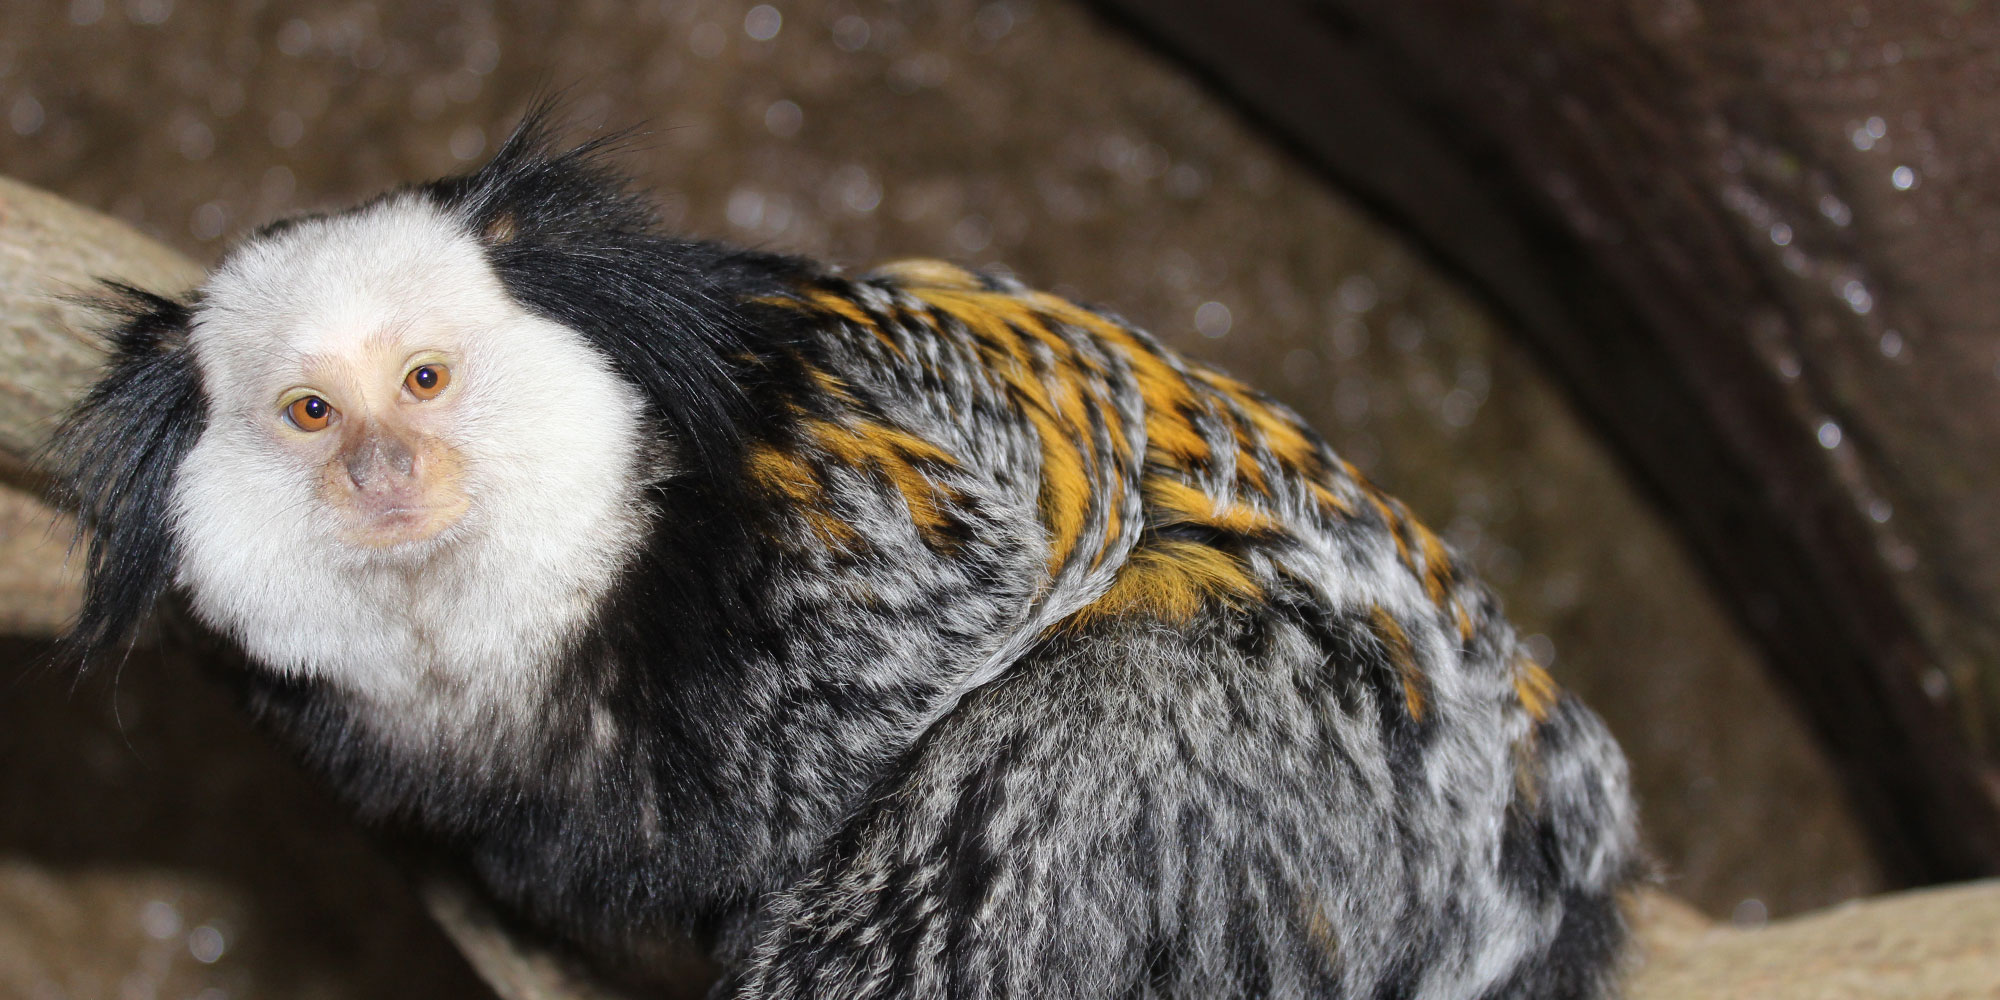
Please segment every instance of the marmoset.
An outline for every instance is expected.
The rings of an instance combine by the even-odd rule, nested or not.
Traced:
[[[600,140],[567,148],[537,112],[474,172],[264,227],[228,251],[199,291],[177,299],[123,287],[108,368],[58,431],[52,461],[88,534],[87,597],[71,639],[85,662],[121,645],[167,592],[245,652],[251,710],[368,820],[423,834],[454,852],[517,917],[608,961],[668,932],[693,934],[724,970],[717,997],[1590,998],[1610,992],[1636,850],[1625,762],[1603,725],[1527,656],[1490,596],[1436,538],[1281,405],[1105,312],[944,262],[901,263],[857,277],[809,260],[666,236]]]

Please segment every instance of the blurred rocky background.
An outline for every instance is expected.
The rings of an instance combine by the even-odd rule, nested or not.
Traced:
[[[1992,746],[1977,708],[1990,649],[1995,540],[1979,514],[1995,483],[1996,334],[1991,291],[1994,158],[1971,99],[1992,98],[1992,26],[1947,4],[1911,14],[1772,2],[1738,7],[1688,2],[1524,5],[1499,29],[1445,3],[1433,21],[1318,3],[1248,5],[1309,15],[1268,24],[1317,71],[1346,65],[1435,86],[1401,114],[1468,145],[1445,157],[1374,118],[1335,113],[1324,74],[1262,80],[1224,46],[1259,23],[1174,20],[1176,5],[1029,2],[306,3],[73,0],[0,6],[0,172],[117,216],[203,262],[259,222],[465,168],[492,150],[537,91],[563,90],[579,130],[642,126],[624,160],[676,229],[854,265],[920,254],[1008,268],[1032,283],[1111,308],[1285,399],[1473,561],[1544,661],[1606,716],[1630,756],[1663,883],[1715,917],[1750,925],[1910,880],[1908,860],[1853,777],[1854,751],[1773,646],[1823,594],[1822,565],[1763,614],[1721,550],[1832,539],[1905,620],[1893,679],[1935,703],[1951,746]],[[189,655],[141,647],[119,670],[80,685],[39,668],[68,596],[55,573],[0,579],[0,667],[0,994],[32,997],[479,996],[483,989],[390,868],[319,792],[255,739]],[[63,534],[23,492],[0,497],[0,565],[57,567]],[[1658,335],[1661,324],[1748,346],[1757,366],[1701,382],[1700,344]],[[1652,248],[1646,222],[1690,210],[1707,227],[1697,260]],[[1454,186],[1459,159],[1530,191],[1528,208]],[[1702,527],[1704,486],[1747,499],[1731,534]],[[1592,363],[1580,347],[1629,335],[1668,347]],[[1785,536],[1787,502],[1830,515],[1831,535]],[[1661,396],[1632,380],[1635,368],[1716,390]],[[1713,395],[1741,387],[1765,409],[1714,418]],[[1511,42],[1518,64],[1474,59],[1478,31]],[[1797,636],[1804,650],[1844,641],[1838,620]],[[1656,146],[1661,123],[1688,109],[1693,132]],[[1677,162],[1632,183],[1617,167],[1634,159]],[[1638,75],[1632,89],[1591,92],[1587,83]],[[1924,233],[1957,233],[1941,263]],[[1726,297],[1695,279],[1726,266]],[[1489,245],[1454,245],[1452,220]],[[1671,448],[1645,445],[1648,413]]]

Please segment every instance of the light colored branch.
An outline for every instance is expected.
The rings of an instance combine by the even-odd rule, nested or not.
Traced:
[[[432,875],[419,878],[421,895],[428,909],[476,972],[494,989],[502,1000],[624,1000],[621,994],[590,981],[573,964],[546,949],[513,938],[498,924],[492,911],[480,903],[474,892],[451,876]]]
[[[29,464],[58,419],[88,382],[103,357],[95,332],[103,327],[105,318],[79,299],[94,293],[102,280],[114,280],[163,294],[179,294],[201,281],[203,269],[175,251],[106,216],[0,176],[0,374],[0,483],[34,489],[41,483]]]
[[[1991,997],[2000,982],[2000,881],[1986,881],[1942,888],[1895,893],[1783,920],[1753,931],[1712,924],[1664,894],[1643,894],[1634,910],[1641,943],[1623,1000],[1944,1000],[1963,997]]]
[[[0,486],[0,634],[46,638],[62,632],[81,604],[80,562],[69,557],[68,544],[73,534],[73,523],[27,491],[9,486]]]
[[[96,332],[106,321],[83,301],[106,278],[171,295],[193,287],[203,275],[199,265],[115,220],[0,176],[0,629],[9,634],[47,636],[59,631],[75,611],[80,597],[75,562],[64,557],[71,526],[36,498],[45,484],[32,463],[58,418],[87,383],[103,358]]]

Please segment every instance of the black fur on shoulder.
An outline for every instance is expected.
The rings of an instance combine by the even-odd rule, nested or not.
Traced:
[[[84,667],[129,637],[170,584],[177,558],[168,525],[174,476],[206,424],[205,405],[197,368],[187,344],[191,305],[108,281],[108,294],[95,302],[124,320],[109,336],[110,355],[102,376],[57,429],[42,461],[55,474],[57,502],[77,514],[80,539],[87,533],[86,597],[77,622],[66,638],[65,658]]]
[[[744,316],[744,302],[782,290],[779,280],[805,266],[798,261],[662,235],[650,200],[630,190],[630,179],[604,159],[628,137],[616,132],[565,149],[552,126],[559,109],[554,99],[533,106],[493,158],[474,173],[422,185],[418,190],[469,222],[510,294],[525,306],[582,334],[642,391],[680,450],[683,462],[716,474],[730,468],[752,410],[742,386],[744,360],[763,355],[769,335]]]

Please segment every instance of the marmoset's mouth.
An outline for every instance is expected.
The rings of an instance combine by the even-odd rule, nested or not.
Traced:
[[[392,502],[385,504],[357,503],[349,505],[343,511],[341,536],[347,542],[364,548],[381,549],[428,540],[448,529],[461,518],[468,506],[467,498],[462,494],[449,498],[457,502],[442,504],[434,503]]]

